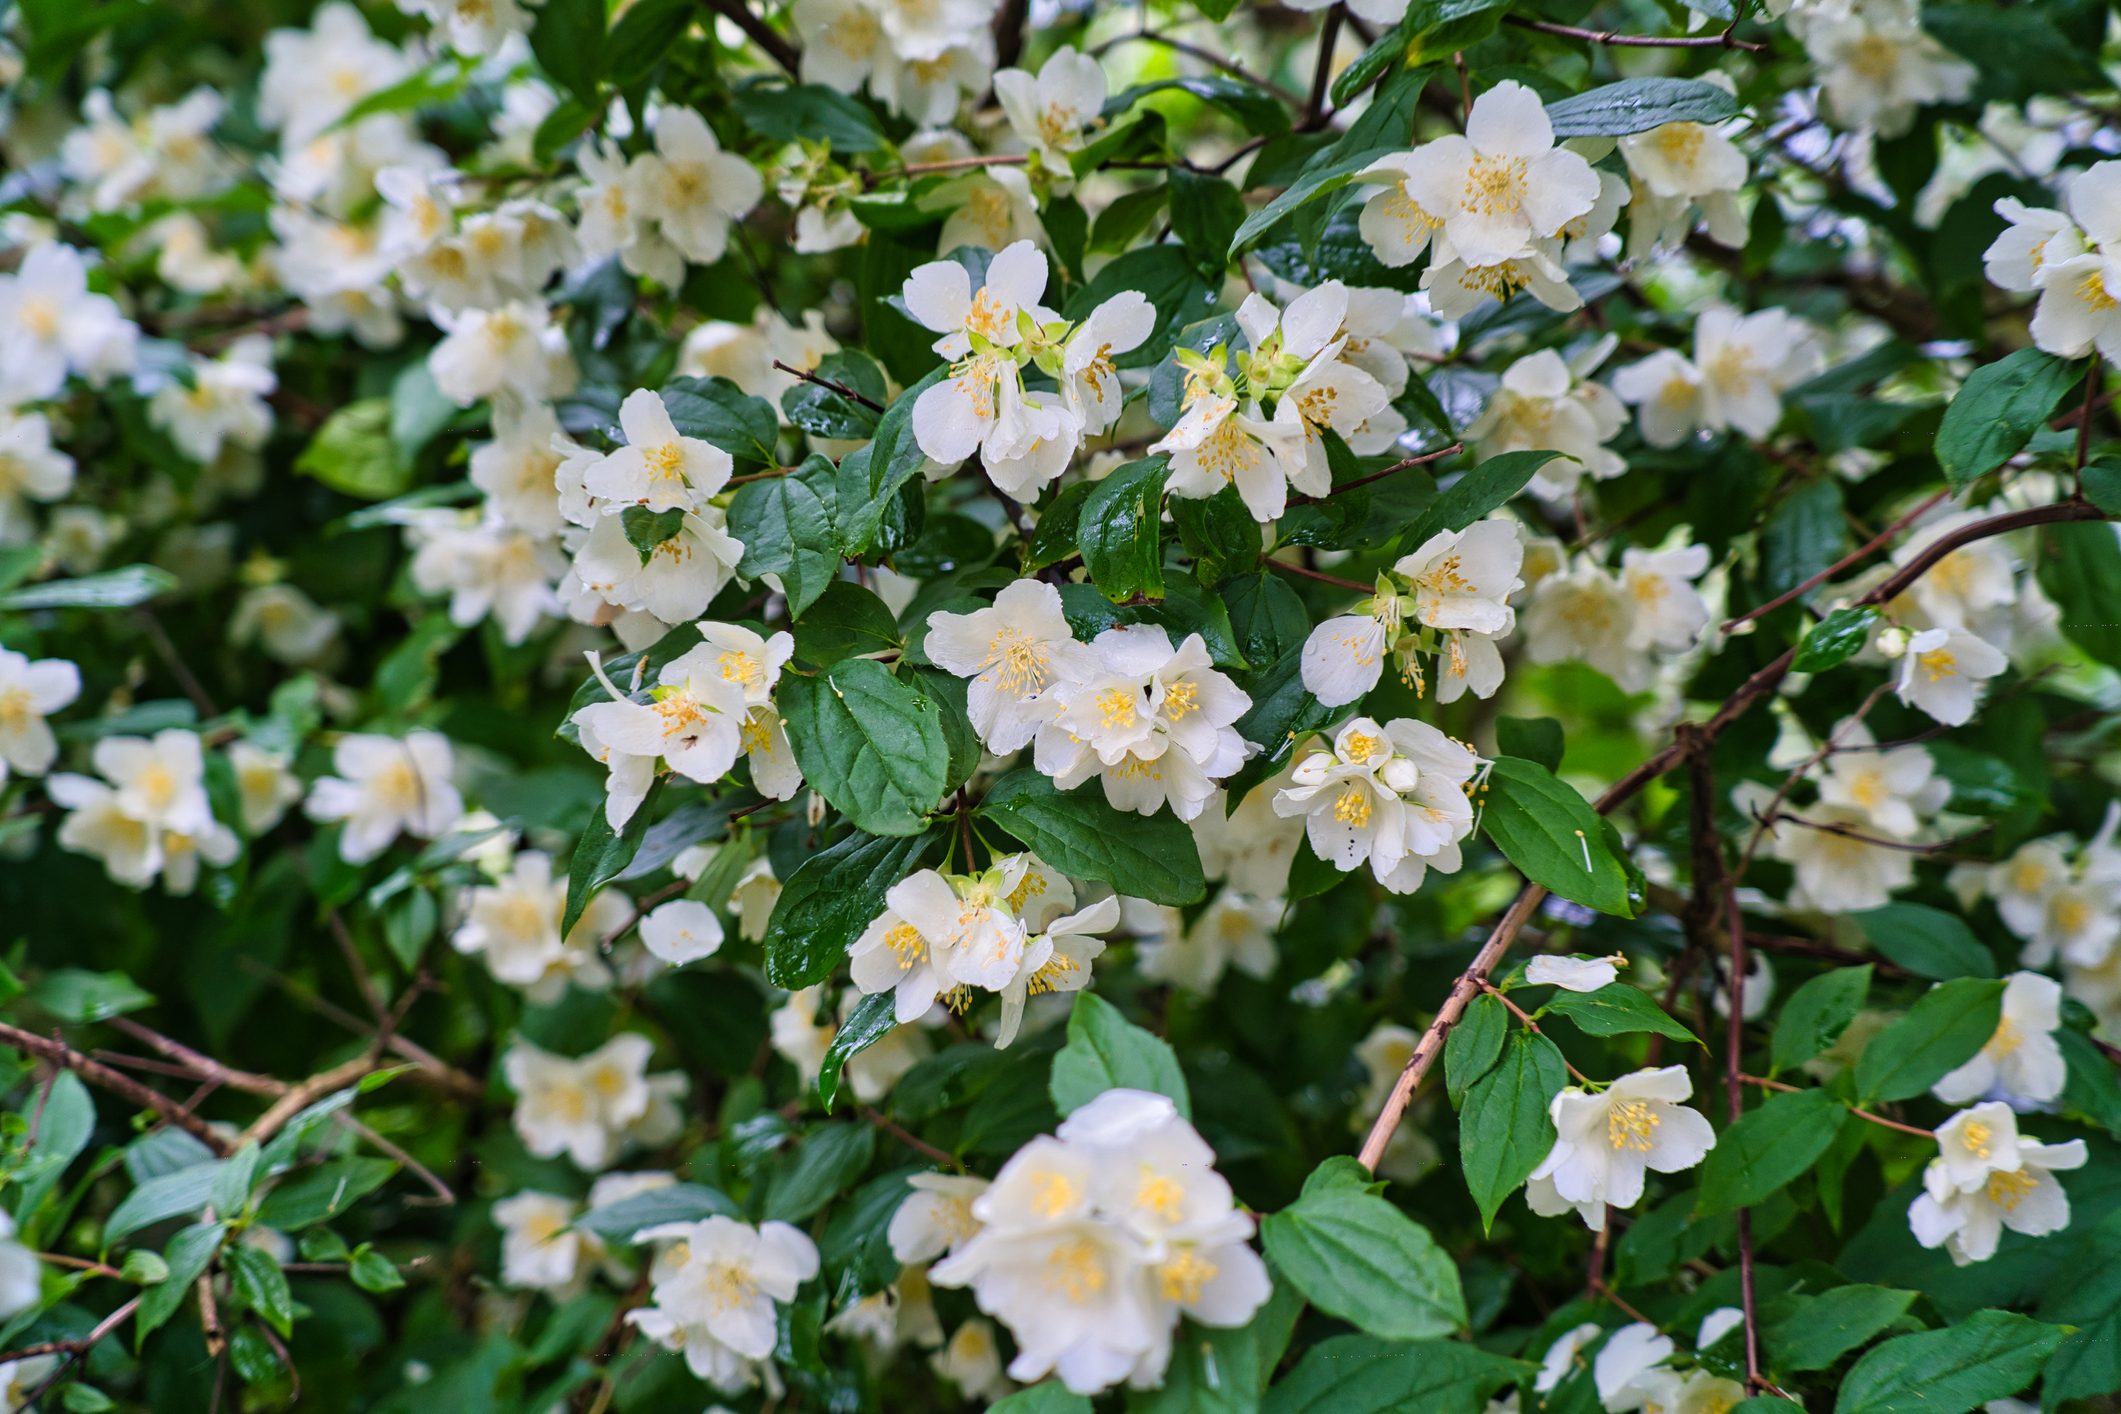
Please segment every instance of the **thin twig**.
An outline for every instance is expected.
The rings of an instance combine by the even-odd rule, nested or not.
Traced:
[[[1327,11],[1319,35],[1319,44],[1310,93],[1297,131],[1311,132],[1326,122],[1325,106],[1332,74],[1332,61],[1346,9],[1345,3],[1339,3]]]
[[[924,1140],[887,1118],[874,1108],[864,1106],[860,1112],[864,1119],[879,1130],[933,1161],[961,1172],[964,1166],[956,1156]]]
[[[178,651],[157,617],[146,605],[133,609],[133,617],[155,652],[202,718],[212,718],[219,715],[218,709],[200,681]]]
[[[1790,603],[1802,598],[1820,585],[1866,559],[1896,537],[1922,515],[1951,495],[1949,488],[1937,492],[1897,519],[1872,539],[1798,585],[1746,612],[1725,621],[1720,630],[1727,635],[1743,624],[1765,616]]]
[[[1922,1139],[1935,1140],[1934,1131],[1897,1121],[1851,1104],[1848,1112],[1872,1124]],[[1795,1092],[1805,1087],[1743,1073],[1740,1078],[1744,1083],[1779,1092]]]
[[[1725,890],[1730,958],[1726,986],[1728,994],[1725,1067],[1728,1117],[1735,1125],[1744,1113],[1741,1056],[1744,1038],[1744,1010],[1743,993],[1748,965],[1741,906],[1735,882]],[[1736,1212],[1747,1393],[1757,1393],[1763,1385],[1760,1362],[1758,1321],[1750,1206],[1740,1206]]]
[[[702,0],[706,8],[730,20],[751,39],[791,77],[799,77],[800,54],[794,45],[754,14],[742,0]]]
[[[1288,503],[1291,507],[1317,503],[1387,478],[1403,470],[1437,461],[1463,451],[1463,443],[1454,443],[1448,447],[1404,459],[1382,469],[1336,486],[1324,496],[1299,495],[1289,498]]]
[[[1131,42],[1153,43],[1199,60],[1209,66],[1274,94],[1292,107],[1302,104],[1305,96],[1252,72],[1234,61],[1194,44],[1153,31],[1142,30],[1125,33],[1102,43],[1089,51],[1094,57],[1120,45]]]
[[[1501,990],[1492,985],[1485,977],[1477,980],[1480,990],[1500,1002],[1528,1032],[1544,1037],[1545,1033],[1535,1020]],[[1584,1085],[1594,1083],[1563,1056],[1563,1064],[1571,1076]]]
[[[205,1122],[177,1101],[57,1040],[0,1022],[0,1043],[25,1051],[71,1071],[90,1084],[106,1089],[198,1138],[221,1157],[233,1152],[233,1147]]]
[[[1671,48],[1726,48],[1752,53],[1764,52],[1768,47],[1764,44],[1736,39],[1729,29],[1710,35],[1675,37],[1631,35],[1608,31],[1598,31],[1507,14],[1505,22],[1514,26],[1565,38],[1614,47]]]
[[[1270,566],[1285,572],[1356,592],[1371,593],[1375,586],[1328,574],[1286,561],[1270,558],[1264,562]]]
[[[803,381],[823,387],[880,414],[886,410],[884,405],[842,383],[822,376],[812,371],[795,367],[776,359],[771,363],[774,369],[787,373]]]

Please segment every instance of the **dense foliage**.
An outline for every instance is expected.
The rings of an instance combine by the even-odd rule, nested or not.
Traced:
[[[2121,1393],[2121,537],[2120,139],[2110,10],[2095,0],[1142,0],[396,0],[0,0],[0,1388],[8,1409],[894,1410],[1760,1414],[2112,1409]]]

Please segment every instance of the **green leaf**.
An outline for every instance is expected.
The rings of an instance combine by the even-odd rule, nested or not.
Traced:
[[[1202,270],[1216,273],[1227,267],[1229,242],[1246,215],[1244,200],[1233,184],[1219,177],[1179,168],[1173,170],[1169,180],[1172,231]]]
[[[359,1156],[335,1160],[288,1175],[278,1183],[258,1206],[257,1221],[264,1226],[289,1233],[338,1217],[363,1197],[381,1187],[396,1171],[398,1166],[387,1160]]]
[[[1868,965],[1836,969],[1810,979],[1788,997],[1775,1024],[1771,1053],[1771,1074],[1789,1070],[1808,1061],[1834,1043],[1863,1006],[1872,978],[1872,968]]]
[[[577,1219],[574,1226],[611,1241],[631,1244],[637,1232],[667,1224],[696,1222],[712,1216],[743,1217],[743,1209],[719,1190],[696,1183],[682,1182],[639,1193],[594,1208]]]
[[[1775,506],[1760,534],[1760,588],[1771,596],[1792,590],[1832,564],[1840,555],[1847,540],[1844,499],[1840,486],[1832,480],[1815,480],[1799,486]]]
[[[529,37],[530,47],[540,66],[562,87],[586,103],[595,103],[602,47],[605,38],[606,12],[604,0],[546,0],[538,9]]]
[[[1799,1372],[1829,1368],[1844,1355],[1871,1340],[1903,1318],[1916,1298],[1917,1292],[1873,1285],[1856,1284],[1832,1288],[1815,1296],[1804,1298],[1792,1313],[1767,1324],[1762,1332],[1772,1367],[1778,1371]]]
[[[794,657],[801,662],[823,668],[847,659],[899,650],[903,645],[898,625],[888,606],[872,591],[852,581],[834,579],[794,626]]]
[[[19,611],[73,607],[96,609],[127,608],[147,602],[176,587],[178,580],[166,571],[151,565],[137,564],[105,572],[63,580],[55,580],[13,589],[0,595],[0,610]]]
[[[766,1196],[764,1215],[769,1219],[802,1224],[853,1185],[874,1157],[876,1131],[866,1123],[830,1124],[813,1130],[795,1147],[792,1163],[777,1176]]]
[[[1721,86],[1703,81],[1668,77],[1625,79],[1547,105],[1547,114],[1556,139],[1602,136],[1618,136],[1648,131],[1672,123],[1716,124],[1734,117],[1739,111],[1735,97]]]
[[[728,453],[736,461],[773,465],[777,463],[776,445],[779,439],[779,418],[769,401],[747,394],[732,381],[718,377],[683,377],[667,382],[659,392],[675,428],[682,435],[702,439]]]
[[[1484,992],[1473,999],[1447,1037],[1444,1050],[1444,1062],[1447,1092],[1454,1108],[1461,1105],[1469,1088],[1489,1072],[1500,1058],[1509,1028],[1509,1015],[1500,998]]]
[[[1295,1203],[1261,1221],[1262,1244],[1275,1269],[1318,1308],[1384,1340],[1412,1340],[1449,1335],[1466,1325],[1467,1313],[1456,1266],[1428,1232],[1385,1198],[1351,1185],[1307,1186]]]
[[[1561,722],[1551,717],[1527,718],[1501,715],[1496,721],[1496,738],[1500,754],[1530,760],[1550,772],[1558,771],[1564,754],[1565,738]]]
[[[988,1407],[988,1414],[1091,1414],[1092,1406],[1088,1397],[1071,1392],[1058,1379],[1051,1379],[1008,1395]]]
[[[1258,1414],[1266,1386],[1288,1345],[1304,1303],[1289,1283],[1276,1281],[1267,1302],[1242,1327],[1213,1329],[1188,1321],[1174,1345],[1172,1360],[1159,1387],[1149,1391],[1129,1391],[1128,1414]]]
[[[1859,1359],[1842,1382],[1834,1408],[1835,1414],[1967,1414],[1986,1402],[2016,1394],[2030,1384],[2067,1333],[2063,1328],[2004,1311],[1982,1310],[1946,1329],[1899,1336],[1884,1342]]]
[[[1191,1100],[1174,1051],[1165,1040],[1127,1021],[1115,1006],[1087,990],[1077,993],[1067,1028],[1067,1043],[1054,1055],[1049,1086],[1054,1105],[1065,1116],[1110,1089],[1123,1088],[1149,1091],[1170,1097],[1184,1116],[1191,1118]]]
[[[1942,1077],[1972,1057],[1993,1035],[1999,1022],[2003,981],[1967,978],[1943,982],[1919,999],[1906,1015],[1880,1033],[1868,1044],[1856,1067],[1857,1092],[1866,1100],[1891,1101],[1911,1098],[1926,1091]]]
[[[1201,902],[1207,891],[1192,830],[1164,811],[1150,817],[1114,809],[1094,782],[1063,793],[1049,778],[1028,766],[1009,773],[990,788],[977,813],[992,820],[1063,874],[1110,884],[1118,893],[1172,906]]]
[[[195,1213],[207,1205],[224,1164],[220,1161],[195,1165],[146,1179],[120,1201],[104,1225],[104,1242],[114,1244],[134,1232],[172,1218]]]
[[[124,972],[96,972],[69,968],[48,973],[30,988],[23,999],[58,1019],[75,1025],[98,1022],[153,1006],[156,997],[137,986]]]
[[[1407,149],[1411,138],[1414,112],[1428,75],[1426,69],[1416,69],[1389,79],[1346,132],[1306,161],[1296,181],[1245,220],[1231,240],[1229,254],[1233,259],[1292,212],[1344,186],[1383,155]]]
[[[776,698],[805,781],[860,829],[877,835],[908,836],[920,834],[944,793],[949,757],[936,702],[874,660],[854,659],[833,664],[814,677],[784,677]]]
[[[355,1252],[349,1265],[349,1277],[356,1287],[372,1294],[383,1294],[403,1288],[406,1284],[396,1265],[382,1254],[365,1245]]]
[[[171,1318],[191,1293],[193,1285],[206,1270],[221,1247],[227,1228],[225,1222],[195,1224],[176,1233],[162,1253],[169,1273],[165,1280],[141,1292],[132,1327],[136,1350],[143,1348],[148,1336]]]
[[[628,505],[621,509],[622,528],[629,543],[636,549],[644,566],[653,556],[656,548],[679,533],[687,513],[682,506],[658,513],[641,505]]]
[[[1586,1034],[1600,1036],[1650,1032],[1678,1040],[1702,1044],[1692,1031],[1669,1016],[1656,1001],[1638,988],[1617,981],[1587,994],[1562,989],[1542,1008],[1542,1012],[1564,1016]]]
[[[767,979],[776,986],[792,990],[821,983],[839,965],[853,939],[884,909],[886,891],[916,869],[930,842],[928,835],[883,838],[856,832],[807,859],[788,880],[775,907],[764,940]]]
[[[330,415],[295,462],[296,470],[343,494],[366,500],[381,500],[404,493],[411,484],[413,466],[399,458],[392,440],[392,407],[390,398],[376,397],[349,402]]]
[[[1856,655],[1868,643],[1872,629],[1882,616],[1880,610],[1871,606],[1848,606],[1833,610],[1811,628],[1800,645],[1791,666],[1794,672],[1817,673],[1840,665]]]
[[[821,1064],[817,1084],[819,1096],[827,1111],[832,1109],[843,1069],[852,1057],[889,1034],[896,1027],[895,998],[891,991],[864,996],[852,1013],[836,1030]]]
[[[1531,1366],[1459,1341],[1400,1342],[1359,1335],[1345,1335],[1328,1338],[1309,1348],[1292,1371],[1269,1391],[1263,1414],[1476,1414],[1497,1391],[1533,1373]]]
[[[1563,454],[1552,451],[1510,451],[1480,462],[1440,494],[1399,540],[1402,552],[1412,552],[1438,532],[1462,530],[1519,494],[1541,467]]]
[[[2023,448],[2042,427],[2082,372],[2078,365],[2028,347],[1972,371],[1946,409],[1933,442],[1936,457],[1952,488],[1960,489],[1997,468]]]
[[[1153,93],[1175,89],[1184,91],[1230,114],[1255,136],[1269,136],[1287,132],[1290,125],[1286,106],[1278,97],[1257,85],[1226,75],[1176,77],[1136,85],[1107,100],[1102,113],[1108,121],[1130,110],[1141,99]]]
[[[2110,667],[2121,667],[2121,622],[2112,611],[2114,585],[2121,582],[2121,542],[2112,523],[2052,524],[2041,529],[2036,558],[2038,583],[2060,609],[2059,626],[2064,635],[2089,655]]]
[[[1160,599],[1164,590],[1161,554],[1161,508],[1167,461],[1160,456],[1127,463],[1099,481],[1083,503],[1079,519],[1079,545],[1086,566],[1099,589],[1115,602],[1139,595]]]
[[[1831,1145],[1848,1115],[1841,1101],[1823,1089],[1810,1089],[1774,1094],[1758,1108],[1746,1113],[1722,1132],[1704,1162],[1696,1215],[1706,1217],[1754,1205],[1781,1189],[1811,1168]]]
[[[813,371],[817,377],[827,379],[860,395],[864,402],[816,382],[801,381],[782,396],[782,408],[790,424],[818,436],[842,440],[873,438],[889,393],[884,373],[874,360],[855,350],[840,350],[826,356]]]
[[[256,1314],[284,1337],[290,1334],[293,1321],[293,1302],[287,1279],[278,1262],[262,1248],[248,1243],[239,1242],[229,1245],[222,1259],[236,1291]]]
[[[612,832],[603,809],[593,810],[570,860],[567,894],[561,929],[563,935],[571,931],[596,892],[621,875],[632,861],[648,831],[653,813],[651,807],[661,792],[661,781],[657,781],[626,823],[624,831]]]
[[[390,443],[400,461],[409,467],[421,452],[460,415],[460,410],[436,385],[424,359],[416,359],[406,364],[391,384]]]
[[[2107,515],[2121,517],[2121,462],[2109,460],[2094,460],[2082,469],[2081,478],[2085,498]]]
[[[602,57],[607,78],[614,87],[625,90],[647,76],[671,51],[672,45],[685,33],[699,11],[692,0],[635,0],[622,11],[605,40]]]
[[[1994,954],[1979,942],[1969,925],[1960,916],[1920,904],[1894,903],[1850,915],[1875,950],[1900,967],[1927,979],[1943,981],[1963,977],[1990,978],[1996,974]]]
[[[1638,910],[1631,896],[1627,870],[1608,846],[1602,821],[1580,795],[1536,763],[1513,757],[1499,757],[1490,768],[1487,800],[1480,819],[1485,830],[1505,856],[1529,879],[1561,897],[1618,917],[1633,917]]]
[[[1490,1226],[1505,1199],[1523,1183],[1551,1150],[1557,1133],[1548,1115],[1552,1099],[1568,1082],[1566,1064],[1554,1043],[1532,1032],[1518,1031],[1510,1037],[1496,1066],[1467,1088],[1460,1116],[1461,1159],[1470,1192],[1482,1214],[1484,1226]]]
[[[876,118],[859,101],[818,83],[783,87],[756,85],[741,90],[734,106],[748,128],[776,142],[823,141],[842,154],[856,155],[871,152],[884,145],[885,135]]]
[[[950,373],[947,365],[937,367],[905,389],[880,418],[872,445],[841,461],[836,526],[844,554],[857,558],[871,552],[900,488],[920,472],[926,461],[911,428],[912,411],[920,395]]]

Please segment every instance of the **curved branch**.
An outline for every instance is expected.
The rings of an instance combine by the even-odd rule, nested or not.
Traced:
[[[0,1043],[29,1053],[77,1074],[82,1080],[116,1094],[194,1136],[221,1157],[232,1153],[235,1147],[181,1103],[51,1037],[46,1037],[0,1022]]]

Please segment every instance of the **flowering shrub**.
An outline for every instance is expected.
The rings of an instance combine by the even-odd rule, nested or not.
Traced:
[[[1012,1414],[1707,1414],[2097,1411],[2121,1397],[2121,717],[2120,143],[2107,9],[2088,0],[1143,0],[323,0],[243,4],[0,2],[0,1391],[7,1410],[1005,1410]]]

